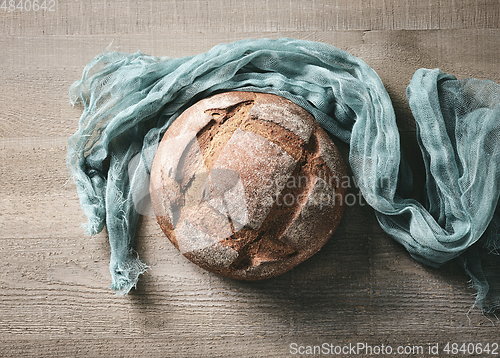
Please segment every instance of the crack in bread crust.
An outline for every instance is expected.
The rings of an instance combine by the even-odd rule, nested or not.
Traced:
[[[225,108],[214,108],[205,110],[204,112],[210,114],[213,118],[197,135],[198,141],[207,170],[209,171],[217,160],[224,148],[236,129],[238,129],[247,118],[250,110],[254,103],[254,100],[247,100]]]
[[[283,205],[276,196],[273,206],[259,229],[255,230],[248,228],[243,232],[234,233],[233,239],[246,244],[238,246],[239,258],[229,267],[235,270],[244,270],[268,261],[280,260],[286,257],[298,254],[298,250],[280,239],[285,231],[300,214],[305,203],[298,200],[294,201],[294,205]],[[285,186],[278,195],[283,198],[289,195],[294,198],[303,197],[307,198],[314,188],[315,178],[321,175],[332,177],[333,173],[323,159],[319,156],[320,150],[316,132],[313,133],[307,144],[302,147],[301,155],[294,170],[289,178],[298,178],[299,185]],[[303,179],[307,185],[300,184]],[[336,188],[333,184],[332,188],[335,192]],[[262,247],[267,248],[262,251]]]
[[[212,117],[208,124],[201,129],[185,149],[180,158],[178,167],[179,171],[176,178],[180,183],[180,191],[181,195],[176,206],[178,210],[173,217],[174,222],[167,227],[171,235],[174,234],[177,222],[181,222],[185,216],[184,212],[186,201],[186,195],[191,191],[195,191],[199,188],[192,188],[193,183],[199,172],[206,171],[208,176],[210,170],[234,132],[248,116],[248,112],[254,104],[254,100],[245,100],[224,108],[213,108],[203,111]],[[234,229],[230,216],[227,216],[231,228]],[[209,187],[204,190],[213,190]],[[201,192],[201,197],[206,196]],[[164,222],[168,221],[165,217]]]
[[[241,124],[241,129],[245,131],[249,131],[257,134],[267,139],[284,149],[295,161],[299,161],[303,154],[305,142],[298,136],[278,124],[261,120],[255,117],[249,117],[246,121]],[[296,144],[298,145],[290,145],[291,143]]]

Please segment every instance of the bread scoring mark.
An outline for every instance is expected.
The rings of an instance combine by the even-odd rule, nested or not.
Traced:
[[[274,198],[273,205],[261,225],[256,236],[258,242],[269,250],[273,251],[272,247],[276,247],[274,255],[270,256],[261,251],[255,249],[256,242],[249,243],[239,251],[242,257],[256,255],[255,259],[250,263],[255,266],[271,260],[280,260],[287,256],[293,255],[298,253],[297,249],[290,245],[280,240],[286,229],[300,213],[302,209],[302,205],[298,200],[291,206],[283,205],[279,205],[278,199]],[[289,187],[285,185],[280,192],[275,194],[284,196],[289,194],[296,198],[302,195],[306,197],[314,184],[311,165],[308,164],[313,158],[317,157],[319,150],[319,146],[314,134],[305,146],[293,172],[289,176],[302,177],[307,177],[306,181],[307,185]],[[247,269],[254,266],[246,266],[245,269]]]
[[[296,246],[300,242],[295,242],[288,237],[291,233],[285,238],[284,234],[297,220],[301,213],[306,202],[295,201],[293,206],[281,205],[275,197],[273,206],[258,230],[248,228],[244,231],[233,234],[233,239],[242,238],[251,235],[251,240],[240,239],[244,244],[237,248],[239,254],[238,258],[230,267],[235,270],[247,270],[258,266],[263,263],[273,261],[279,261],[297,254],[305,248]],[[320,155],[323,151],[317,131],[314,131],[309,141],[305,146],[295,168],[289,177],[304,178],[307,185],[285,186],[278,195],[284,196],[289,195],[295,198],[304,197],[309,199],[312,193],[318,190],[316,183],[320,180],[323,185],[328,185],[330,192],[336,192],[335,182],[327,183],[318,177],[332,177],[334,174]],[[334,205],[340,207],[338,200]]]
[[[310,113],[298,105],[290,105],[291,102],[281,97],[277,97],[271,101],[265,100],[257,101],[255,105],[250,109],[249,116],[252,118],[257,118],[263,121],[276,124],[298,137],[304,142],[308,142],[314,127],[313,122],[314,121]]]
[[[167,216],[157,216],[157,221],[160,226],[165,234],[176,248],[178,250],[180,249],[179,248],[177,240],[175,233],[175,231],[172,224]]]
[[[257,230],[247,227],[232,235],[232,240],[236,241],[239,245],[235,249],[238,253],[238,257],[230,267],[231,270],[243,271],[256,267],[266,262],[279,261],[298,254],[298,250],[287,242],[281,241],[281,237],[287,228],[300,213],[302,209],[301,203],[297,201],[294,206],[279,205],[277,200],[275,199],[271,208],[263,222]],[[301,151],[301,155],[298,159],[295,168],[289,176],[307,176],[309,185],[303,187],[299,186],[290,187],[284,186],[282,190],[278,193],[284,195],[289,194],[297,197],[308,194],[314,184],[309,163],[313,158],[317,157],[319,150],[319,146],[316,140],[315,135]],[[300,141],[304,145],[304,141]],[[254,120],[253,123],[258,122]]]
[[[179,185],[175,180],[170,177],[168,173],[165,172],[165,168],[162,167],[160,172],[161,174],[161,181],[162,185],[160,189],[161,193],[163,210],[163,214],[169,218],[172,224],[172,227],[175,228],[179,215],[180,210],[184,205],[184,197]]]
[[[215,164],[210,173],[209,182],[210,180],[210,186],[207,191],[206,200],[212,207],[227,216],[233,233],[239,230],[250,221],[247,208],[247,203],[244,185],[239,172],[231,169],[217,168]]]
[[[291,245],[301,251],[310,248],[309,238],[303,234],[306,232],[315,232],[319,240],[323,240],[329,236],[336,228],[339,221],[337,217],[338,207],[330,205],[330,199],[336,198],[336,194],[327,182],[319,177],[315,177],[314,185],[307,198],[299,215],[297,215],[287,228],[281,238],[282,241]],[[333,228],[329,225],[323,225],[326,220],[336,224]]]
[[[342,158],[337,148],[328,144],[330,140],[329,136],[323,131],[317,133],[317,138],[320,145],[320,151],[319,156],[323,159],[333,175],[333,173],[337,172],[346,173],[346,168],[341,158]],[[337,185],[338,183],[339,185],[341,180],[345,180],[348,178],[336,178]]]
[[[212,169],[238,172],[244,187],[244,195],[247,212],[247,221],[245,225],[254,229],[258,229],[273,205],[273,195],[279,188],[285,185],[289,175],[295,168],[296,162],[284,149],[261,136],[252,132],[237,129]],[[268,179],[271,185],[264,185]]]
[[[237,257],[237,252],[230,248],[219,243],[215,243],[215,244],[198,249],[185,253],[186,257],[196,263],[200,266],[204,268],[210,268],[210,270],[214,270],[220,272],[224,270],[227,270]]]
[[[175,191],[177,183],[172,183],[172,180],[166,172],[165,174],[165,168],[161,167],[159,171],[160,177],[159,183],[161,183],[160,187],[154,189],[154,195],[151,195],[153,207],[154,205],[158,224],[159,224],[165,234],[177,249],[179,249],[177,239],[175,233],[175,223],[179,217],[174,217],[172,209],[172,202],[177,207],[180,203],[181,197],[176,195]],[[174,184],[173,188],[169,187],[167,183]],[[174,188],[174,193],[171,192]]]
[[[238,256],[230,266],[229,269],[237,271],[245,271],[267,262],[279,261],[287,257],[295,256],[298,253],[293,247],[286,243],[270,238],[265,239],[260,235],[256,235],[254,240],[249,242],[238,251]]]
[[[225,108],[211,109],[204,112],[212,116],[212,120],[199,132],[191,137],[189,142],[186,141],[186,135],[169,139],[169,145],[177,154],[176,166],[163,166],[160,171],[162,185],[161,189],[164,205],[168,205],[168,215],[158,219],[160,224],[165,225],[165,233],[172,238],[175,245],[182,253],[189,251],[210,252],[205,248],[207,241],[199,239],[203,236],[193,234],[192,242],[188,241],[189,233],[194,233],[194,228],[198,227],[197,232],[204,233],[208,237],[220,240],[231,235],[235,229],[236,222],[230,221],[229,213],[226,209],[218,212],[216,207],[211,208],[207,201],[213,199],[213,184],[209,175],[210,169],[235,131],[248,115],[248,111],[253,104],[253,100],[245,100]],[[176,147],[175,138],[183,139],[181,147]],[[204,247],[194,249],[197,241]],[[238,217],[237,213],[231,213]],[[188,227],[192,228],[185,232]]]
[[[191,142],[187,145],[180,158],[176,175],[176,180],[180,185],[180,191],[182,198],[182,205],[177,206],[177,211],[174,219],[173,226],[175,229],[177,220],[181,217],[184,217],[183,212],[187,203],[190,206],[195,206],[208,197],[212,197],[212,184],[209,176],[210,170],[234,132],[247,117],[249,109],[254,105],[254,100],[243,100],[223,108],[214,108],[205,110],[204,113],[209,114],[212,118],[196,135]],[[225,213],[227,220],[229,220],[229,213]]]
[[[186,147],[183,152],[180,158],[175,178],[177,182],[179,182],[182,191],[186,191],[191,182],[198,171],[203,170],[202,166],[203,164],[203,158],[201,154],[200,147],[198,141],[195,136]]]
[[[227,237],[231,236],[231,230],[226,216],[220,213],[205,202],[195,207],[187,208],[179,221],[179,223],[175,230],[178,237],[179,248],[182,253],[184,253],[210,246],[223,240]]]
[[[212,120],[203,128],[197,134],[198,141],[203,157],[205,165],[209,172],[236,129],[238,129],[243,121],[248,117],[248,113],[254,104],[255,100],[246,100],[224,108],[216,108],[208,109],[204,111],[212,116]]]
[[[241,125],[241,129],[245,131],[249,131],[257,134],[269,140],[282,148],[293,158],[297,161],[300,159],[303,154],[305,142],[297,135],[285,129],[281,126],[272,122],[264,121],[254,117],[250,117]]]

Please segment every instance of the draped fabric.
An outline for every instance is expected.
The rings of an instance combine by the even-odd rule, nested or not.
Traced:
[[[133,247],[136,225],[147,196],[150,170],[157,146],[167,128],[184,110],[199,100],[215,93],[234,90],[272,93],[289,99],[308,110],[328,133],[350,145],[349,163],[363,196],[372,207],[383,230],[404,246],[415,259],[435,267],[456,258],[469,275],[478,292],[475,304],[484,311],[492,311],[500,306],[500,261],[498,253],[500,246],[500,213],[498,209],[500,168],[500,86],[489,80],[466,79],[460,80],[437,69],[417,69],[407,90],[407,97],[417,125],[417,138],[425,163],[426,177],[424,205],[411,198],[412,176],[400,148],[400,138],[391,101],[378,75],[363,61],[335,47],[322,43],[283,38],[278,40],[258,39],[217,45],[206,53],[182,58],[159,58],[138,53],[132,54],[108,52],[99,55],[85,67],[82,78],[70,87],[70,102],[84,106],[77,133],[70,137],[67,164],[76,184],[82,208],[88,218],[87,231],[94,235],[107,227],[111,249],[110,267],[113,290],[124,293],[134,287],[140,274],[148,267],[138,259]]]

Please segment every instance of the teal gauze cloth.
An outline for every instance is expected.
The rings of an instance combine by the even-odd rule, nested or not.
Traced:
[[[70,87],[70,99],[73,104],[79,103],[84,107],[77,132],[70,137],[67,164],[76,184],[82,208],[88,219],[86,228],[91,235],[99,233],[106,226],[110,241],[112,289],[125,294],[135,286],[139,275],[147,269],[133,249],[133,240],[141,211],[140,205],[147,194],[150,170],[157,146],[167,128],[186,109],[199,100],[216,93],[235,90],[272,93],[287,98],[308,110],[325,130],[350,145],[349,162],[358,185],[367,203],[372,206],[382,229],[405,247],[415,259],[435,267],[456,258],[470,276],[477,293],[475,305],[484,311],[490,312],[500,307],[500,212],[498,208],[500,169],[500,86],[489,80],[466,79],[460,80],[437,69],[418,69],[407,89],[407,97],[417,125],[417,138],[426,164],[425,204],[410,198],[412,175],[402,155],[393,106],[384,85],[374,70],[361,60],[337,48],[323,43],[283,38],[276,40],[264,39],[239,41],[216,46],[204,54],[179,58],[159,58],[138,53],[132,54],[108,52],[99,55],[85,67],[82,78]]]

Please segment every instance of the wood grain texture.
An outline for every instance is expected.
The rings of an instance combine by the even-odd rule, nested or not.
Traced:
[[[138,1],[123,0],[69,1],[53,0],[55,4],[52,11],[8,11],[0,10],[0,31],[7,35],[16,36],[59,35],[143,34],[152,33],[156,34],[169,33],[185,34],[190,33],[238,33],[257,32],[262,33],[292,31],[395,30],[461,29],[466,28],[499,28],[500,4],[495,0],[441,0],[437,1],[399,0],[316,0],[308,1],[286,0],[220,0],[210,1],[188,0],[160,0]]]
[[[289,345],[294,342],[302,345],[365,343],[373,345],[421,345],[427,348],[429,344],[498,342],[500,321],[469,310],[475,298],[466,276],[453,261],[436,270],[419,264],[379,228],[373,212],[366,204],[348,207],[343,220],[333,239],[316,255],[283,276],[260,282],[241,282],[209,274],[188,261],[167,240],[151,215],[141,218],[135,249],[150,268],[129,296],[117,296],[109,290],[109,248],[105,232],[89,238],[79,226],[86,221],[65,165],[68,137],[76,130],[81,109],[69,106],[68,87],[82,75],[83,67],[110,44],[110,50],[176,57],[203,53],[216,44],[247,38],[288,37],[327,42],[360,57],[377,71],[393,100],[404,147],[416,172],[416,198],[423,183],[413,120],[403,93],[416,69],[438,67],[461,78],[470,77],[500,81],[500,6],[498,1],[400,1],[394,0],[232,1],[163,1],[58,1],[55,13],[0,12],[0,214],[0,357],[293,357]],[[347,157],[347,147],[341,143],[342,154]]]
[[[257,33],[235,34],[185,34],[181,37],[175,34],[158,36],[153,34],[147,35],[69,36],[0,37],[0,47],[9,51],[0,51],[0,63],[7,69],[0,73],[0,81],[3,89],[0,93],[0,138],[39,138],[65,137],[74,133],[81,110],[69,106],[68,88],[73,82],[79,79],[86,64],[111,44],[110,50],[132,53],[139,51],[150,55],[178,57],[204,52],[219,43],[248,38],[268,38],[289,37],[329,43],[363,59],[379,74],[393,101],[401,130],[414,130],[413,121],[406,101],[405,90],[414,72],[421,67],[433,68],[438,67],[461,78],[472,77],[500,82],[500,74],[498,70],[498,49],[500,45],[500,29],[462,29],[435,31],[354,31],[332,32],[278,32],[270,34]]]

